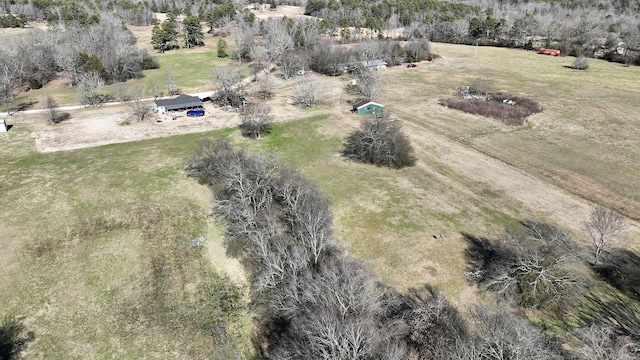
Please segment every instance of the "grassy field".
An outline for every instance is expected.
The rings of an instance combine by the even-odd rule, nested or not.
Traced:
[[[216,88],[212,75],[212,71],[215,67],[224,66],[232,66],[233,62],[230,58],[218,58],[215,51],[215,46],[208,46],[203,48],[187,49],[182,48],[165,52],[161,54],[155,53],[156,59],[160,65],[159,69],[148,70],[144,71],[144,77],[140,79],[136,79],[128,81],[124,84],[127,91],[142,91],[141,97],[152,97],[153,95],[149,88],[156,82],[164,94],[167,95],[167,86],[165,82],[166,73],[172,71],[182,93],[188,93],[210,91]],[[249,70],[248,65],[244,64],[239,67],[242,77],[249,76]],[[111,85],[106,87],[106,92],[115,93],[117,85]],[[207,43],[216,43],[218,38],[206,37]]]
[[[208,191],[185,177],[182,171],[182,161],[190,152],[200,135],[50,154],[40,154],[29,151],[32,145],[23,130],[16,129],[5,142],[0,173],[3,196],[0,202],[3,220],[0,265],[0,305],[2,316],[13,315],[23,320],[35,337],[25,354],[27,358],[72,358],[83,359],[113,357],[132,358],[201,358],[233,350],[248,355],[248,325],[244,318],[244,286],[234,284],[207,255],[209,247],[221,239],[215,223],[206,215],[210,212]],[[220,300],[236,295],[238,309],[227,309]],[[225,327],[235,343],[230,343],[218,332]],[[192,244],[192,239],[205,238],[204,247]]]
[[[383,280],[403,289],[429,283],[444,291],[452,302],[463,307],[484,296],[466,283],[463,233],[491,237],[528,219],[559,223],[537,206],[514,200],[489,181],[475,181],[449,162],[455,149],[445,142],[476,150],[514,166],[513,171],[531,174],[581,196],[617,207],[634,216],[638,201],[638,143],[633,141],[640,131],[637,120],[640,85],[635,83],[640,71],[594,60],[586,73],[563,68],[573,59],[546,57],[516,50],[480,48],[476,58],[472,47],[436,44],[432,48],[444,58],[412,69],[397,67],[384,71],[385,89],[379,101],[402,118],[416,148],[418,164],[409,169],[389,170],[344,161],[339,155],[342,139],[358,125],[359,118],[349,114],[345,97],[328,100],[324,107],[301,113],[300,120],[275,125],[270,135],[258,141],[244,140],[236,129],[185,135],[39,155],[28,126],[18,126],[0,138],[0,217],[0,316],[17,315],[36,336],[25,352],[27,358],[210,358],[212,354],[251,353],[243,274],[238,263],[224,254],[221,230],[210,215],[210,191],[184,176],[183,161],[202,137],[227,137],[250,152],[274,151],[320,185],[332,200],[337,243],[367,264]],[[520,128],[507,127],[495,121],[456,112],[438,105],[437,100],[479,77],[491,77],[497,89],[535,98],[546,109]],[[194,59],[200,63],[215,61],[210,55],[186,56],[184,51],[164,54],[162,65]],[[220,310],[218,293],[233,296],[239,308]],[[235,341],[231,344],[222,342],[220,334],[210,331],[226,324]],[[183,80],[201,73],[175,69]],[[639,248],[637,234],[631,234],[630,248]],[[206,238],[203,249],[191,242],[200,236]],[[274,107],[287,101],[283,96],[270,101]]]
[[[640,144],[636,141],[640,135],[640,101],[640,68],[623,66],[599,60],[591,60],[589,69],[583,72],[563,67],[571,64],[573,58],[543,56],[527,51],[492,48],[479,48],[476,57],[474,47],[443,44],[433,44],[433,50],[445,58],[425,68],[417,68],[410,72],[400,69],[386,74],[387,90],[381,100],[396,105],[391,109],[420,125],[553,183],[560,187],[591,201],[613,207],[636,219],[640,219],[640,183],[637,175],[640,171]],[[538,101],[544,108],[543,112],[530,117],[527,125],[519,128],[506,127],[492,120],[466,115],[450,109],[441,109],[436,100],[453,93],[457,87],[470,84],[477,78],[494,80],[495,90],[530,97]]]

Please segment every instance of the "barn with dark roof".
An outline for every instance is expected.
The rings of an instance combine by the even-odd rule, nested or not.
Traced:
[[[159,99],[154,101],[154,111],[160,113],[164,113],[167,111],[182,111],[190,109],[199,109],[203,108],[203,103],[198,97],[182,94],[172,99]]]

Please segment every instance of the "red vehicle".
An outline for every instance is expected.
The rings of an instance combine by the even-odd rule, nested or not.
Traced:
[[[538,52],[538,54],[541,54],[553,56],[559,56],[560,54],[560,50],[552,49],[540,48]]]
[[[413,68],[417,67],[417,64],[413,63],[411,63],[407,65],[407,68]]]

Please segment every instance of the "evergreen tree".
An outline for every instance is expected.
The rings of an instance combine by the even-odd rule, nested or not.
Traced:
[[[152,43],[154,48],[162,52],[170,48],[169,44],[177,40],[177,33],[175,29],[175,24],[172,22],[167,20],[160,25],[155,25],[152,31]]]
[[[196,16],[192,15],[185,18],[183,22],[184,38],[186,48],[190,48],[193,46],[200,46],[204,45],[204,35],[202,31],[202,27],[199,18]]]
[[[217,44],[217,54],[218,58],[224,58],[228,56],[227,49],[228,46],[227,45],[226,41],[221,37],[220,37]]]

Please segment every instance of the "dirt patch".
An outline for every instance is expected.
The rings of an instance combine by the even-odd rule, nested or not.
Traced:
[[[56,125],[49,125],[41,114],[15,114],[11,119],[14,126],[26,126],[32,129],[32,136],[35,140],[37,151],[44,153],[76,149],[190,133],[204,132],[218,129],[238,126],[241,122],[237,111],[228,112],[210,103],[205,103],[207,115],[203,117],[181,117],[174,119],[169,115],[155,114],[141,122],[134,122],[129,125],[121,124],[130,117],[131,110],[126,104],[68,111],[72,114],[70,119]],[[295,105],[293,97],[295,93],[295,79],[284,80],[275,73],[272,76],[274,82],[276,96],[265,102],[271,107],[273,116],[275,122],[286,122],[327,112],[327,105],[331,112],[338,116],[348,112],[349,108],[342,97],[342,79],[312,75],[321,84],[325,106],[302,110]],[[257,93],[260,82],[251,82],[246,91],[251,95]],[[249,96],[250,101],[265,101]]]
[[[189,133],[202,132],[223,128],[236,126],[240,123],[236,112],[226,112],[209,104],[205,104],[208,115],[196,118],[180,117],[174,120],[170,115],[154,115],[142,122],[134,122],[129,125],[122,125],[123,121],[130,117],[130,109],[125,105],[93,108],[71,111],[71,119],[56,125],[50,125],[45,122],[41,115],[15,115],[14,120],[15,127],[25,125],[32,128],[37,151],[44,153],[98,146],[102,145],[170,136]]]

